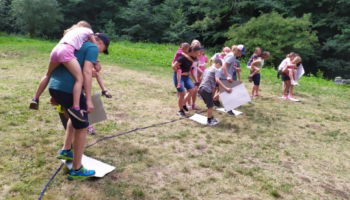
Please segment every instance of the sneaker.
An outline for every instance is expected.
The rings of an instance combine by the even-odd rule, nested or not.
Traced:
[[[91,125],[89,125],[87,129],[87,132],[93,135],[97,135],[96,134],[95,128]]]
[[[56,157],[59,159],[69,160],[72,161],[73,159],[73,151],[71,148],[69,151],[64,149],[61,149],[59,152],[58,156]]]
[[[93,176],[95,175],[95,171],[93,170],[89,170],[85,168],[82,165],[81,168],[78,170],[77,171],[72,168],[73,169],[70,169],[67,176],[69,180],[80,179],[88,178]]]
[[[289,99],[287,95],[283,95],[282,98],[283,99]]]
[[[183,105],[183,109],[188,112],[188,109],[186,105]]]
[[[215,120],[215,118],[213,119],[210,122],[208,121],[208,125],[211,126],[211,127],[217,125],[219,122],[217,119]],[[217,121],[216,121],[217,120]]]
[[[82,122],[86,122],[87,120],[87,119],[84,115],[82,111],[83,110],[78,110],[74,109],[73,105],[72,107],[69,108],[68,111],[73,117]]]
[[[295,81],[291,81],[292,86],[293,85],[297,85],[297,82]]]
[[[30,107],[30,109],[33,109],[38,110],[39,106],[39,100],[34,98],[31,100]]]
[[[255,95],[251,95],[251,98],[257,98],[257,96]]]
[[[218,107],[222,107],[220,102],[221,101],[217,100],[215,102],[214,100],[214,105]]]
[[[220,122],[219,119],[215,118],[212,116],[212,120],[213,120],[218,123]]]
[[[182,117],[186,117],[186,115],[184,111],[185,110],[182,110],[178,111],[178,114]]]
[[[231,110],[226,113],[233,116],[235,115],[232,110]]]
[[[288,95],[289,100],[290,99],[294,99],[294,96],[292,95]]]
[[[198,110],[198,108],[195,103],[194,105],[193,103],[192,108],[193,109]]]
[[[254,95],[257,97],[264,97],[262,95],[258,94]]]
[[[295,80],[296,86],[300,86],[300,84],[296,81]]]

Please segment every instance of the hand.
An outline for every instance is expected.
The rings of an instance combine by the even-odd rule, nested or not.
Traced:
[[[100,73],[95,70],[92,70],[92,77],[95,78],[96,78],[97,74],[98,73]]]
[[[184,72],[180,75],[184,76],[188,76],[189,74],[189,72]]]
[[[56,106],[59,104],[55,101],[56,100],[51,97],[50,98],[50,101],[51,105]]]
[[[86,113],[89,114],[92,112],[94,107],[92,101],[90,100],[88,100],[86,101],[87,107]]]
[[[100,61],[96,61],[96,63],[94,67],[94,69],[97,71],[95,72],[99,72],[101,70],[101,66],[99,62]]]
[[[231,93],[232,92],[232,88],[226,88],[228,87],[225,88],[226,92]]]
[[[230,78],[229,78],[226,80],[230,83],[232,83],[234,81]]]

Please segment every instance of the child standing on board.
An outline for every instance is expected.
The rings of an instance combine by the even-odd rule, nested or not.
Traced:
[[[264,60],[269,59],[270,55],[271,54],[267,51],[263,51],[259,56],[255,57],[251,63],[251,71],[250,69],[251,76],[250,74],[249,79],[250,83],[252,80],[254,83],[252,90],[251,97],[254,98],[259,97],[263,97],[258,93],[260,84],[260,71],[264,64]]]
[[[189,50],[190,46],[188,43],[182,43],[181,42],[180,47],[177,51],[174,57],[172,64],[174,64],[176,62],[180,55],[183,55],[184,56],[191,61],[194,62],[192,58],[189,56],[187,54]],[[180,67],[177,70],[177,79],[178,83],[177,88],[181,88],[182,87],[181,84],[181,75],[182,71]]]
[[[38,109],[40,96],[47,86],[52,72],[61,63],[67,68],[74,77],[76,81],[73,90],[73,106],[67,111],[78,120],[83,122],[87,121],[82,112],[79,106],[80,96],[82,88],[83,82],[83,76],[81,68],[79,64],[74,55],[74,50],[79,50],[85,41],[89,40],[96,44],[96,42],[93,31],[92,32],[91,27],[86,21],[80,21],[78,24],[74,25],[69,29],[65,31],[64,36],[51,52],[50,61],[47,73],[42,79],[37,90],[35,95],[30,104],[30,109]],[[104,53],[108,54],[108,51],[104,52]]]
[[[215,58],[217,59],[214,59],[214,63],[211,67],[206,69],[203,73],[202,77],[202,81],[199,87],[198,91],[202,97],[208,109],[207,111],[208,119],[208,125],[210,126],[214,126],[219,123],[219,120],[213,117],[212,113],[214,105],[213,97],[213,93],[215,90],[216,85],[218,84],[225,89],[228,93],[232,93],[232,89],[230,88],[225,87],[220,80],[220,75],[219,70],[222,66],[222,62],[219,58]]]

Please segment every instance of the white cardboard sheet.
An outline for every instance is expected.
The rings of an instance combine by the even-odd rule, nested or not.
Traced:
[[[297,71],[296,77],[298,81],[301,77],[302,77],[305,72],[302,64],[300,64],[299,69]]]
[[[241,114],[244,113],[236,110],[232,110],[232,111],[235,115],[236,116]],[[219,108],[215,110],[223,112],[227,113],[224,108]]]
[[[82,165],[87,169],[91,170],[95,170],[95,177],[103,177],[108,173],[112,172],[115,168],[114,166],[111,166],[102,162],[84,155],[83,154],[82,161]],[[61,160],[62,162],[66,164],[69,169],[71,169],[73,164],[73,162],[71,161]]]
[[[89,124],[92,124],[106,120],[107,118],[105,111],[103,107],[102,101],[101,100],[100,93],[96,93],[90,98],[92,98],[92,102],[94,106],[93,112],[88,115],[89,119]]]
[[[233,81],[233,83],[229,83],[228,81],[222,81],[223,84],[227,87],[232,88],[232,92],[231,93],[227,93],[222,87],[219,87],[220,91],[220,93],[219,95],[222,102],[224,106],[225,110],[232,110],[251,101],[251,99],[249,95],[247,90],[244,85],[241,81]]]
[[[188,119],[190,119],[204,125],[207,125],[207,120],[209,119],[205,116],[199,114],[195,114]]]

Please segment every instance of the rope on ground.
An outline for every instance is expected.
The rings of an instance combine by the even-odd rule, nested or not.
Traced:
[[[180,118],[178,119],[172,120],[170,121],[157,124],[140,128],[138,128],[125,132],[115,135],[109,136],[102,138],[91,144],[85,147],[86,148],[88,148],[104,140],[112,138],[121,136],[138,130],[142,130],[147,129],[149,128],[158,126],[171,123],[182,120],[187,118]],[[45,192],[47,188],[50,183],[54,178],[56,175],[60,170],[64,164],[63,162],[48,182],[43,189],[40,196],[38,200],[42,200],[41,199]],[[202,111],[197,113],[198,114],[205,112],[206,111]]]

